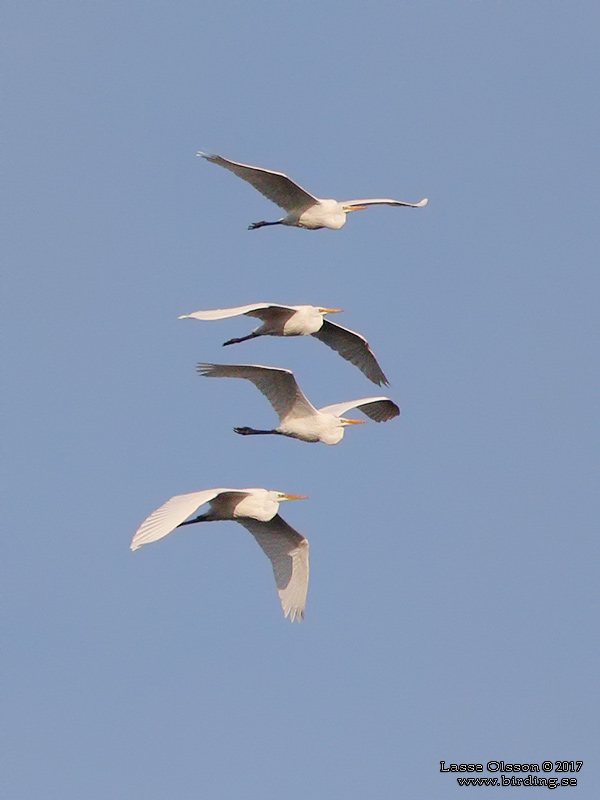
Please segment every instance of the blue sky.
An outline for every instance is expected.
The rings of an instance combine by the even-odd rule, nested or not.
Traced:
[[[4,566],[6,790],[10,798],[268,798],[463,797],[454,777],[439,772],[439,762],[583,760],[576,797],[593,798],[598,786],[598,365],[598,5],[591,2],[307,2],[301,3],[7,2],[3,9],[2,58],[6,74],[3,164],[7,194],[3,320],[6,485]],[[388,394],[403,408],[400,420],[351,428],[340,445],[330,448],[271,437],[237,438],[234,425],[272,426],[273,412],[252,385],[230,381],[200,381],[193,368],[199,360],[291,367],[310,399],[319,406],[378,393],[362,374],[314,339],[262,339],[221,350],[223,340],[250,332],[251,320],[177,321],[181,313],[261,301],[344,308],[336,321],[366,335],[391,382]],[[283,517],[311,541],[311,577],[305,624],[283,620],[267,561],[242,526],[226,523],[190,528],[132,555],[128,543],[143,518],[174,494],[219,486],[263,486],[311,497],[282,507]],[[430,197],[426,210],[379,208],[352,215],[343,231],[247,230],[249,222],[278,217],[278,209],[234,176],[195,157],[198,149],[285,172],[318,197]]]

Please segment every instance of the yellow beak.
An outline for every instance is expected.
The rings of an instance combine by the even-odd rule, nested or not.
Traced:
[[[284,496],[286,500],[293,500],[308,499],[308,496],[294,495],[285,494]]]
[[[364,424],[368,421],[364,420],[361,420],[347,419],[343,421],[346,423],[344,424]]]

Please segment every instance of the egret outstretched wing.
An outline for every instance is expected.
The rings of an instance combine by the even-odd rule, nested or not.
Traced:
[[[400,415],[400,410],[398,406],[388,398],[384,397],[374,397],[353,401],[349,401],[324,407],[318,410],[322,413],[329,413],[339,417],[349,410],[355,408],[377,422],[384,422]]]
[[[427,205],[429,199],[425,198],[417,203],[410,203],[391,199],[375,198],[373,199],[363,199],[347,201],[341,201],[341,205],[346,209],[357,209],[364,208],[371,205],[381,205],[400,206],[417,208],[421,208]]]
[[[300,620],[304,617],[309,578],[309,542],[290,526],[277,514],[269,522],[262,522],[249,518],[240,518],[236,520],[245,527],[254,537],[271,562],[278,591],[285,617],[290,616],[291,621]]]
[[[231,171],[248,182],[265,196],[288,212],[286,217],[272,222],[263,221],[252,223],[248,228],[252,230],[266,226],[278,225],[293,226],[313,230],[325,228],[338,230],[345,225],[347,213],[374,205],[406,206],[420,209],[428,203],[426,198],[415,204],[386,198],[372,198],[346,201],[341,203],[333,199],[322,199],[314,197],[296,184],[285,174],[228,160],[218,155],[199,152],[204,158]]]
[[[324,319],[322,327],[312,335],[336,351],[345,359],[360,369],[367,378],[378,385],[384,384],[388,386],[388,380],[379,365],[366,339],[357,333],[337,324]]]
[[[295,183],[285,174],[228,160],[216,154],[198,152],[198,155],[211,162],[230,170],[239,177],[248,182],[256,189],[271,201],[285,210],[289,213],[296,212],[301,213],[319,201]]]
[[[156,541],[165,537],[203,505],[217,497],[220,493],[236,490],[223,489],[219,488],[174,496],[162,506],[156,510],[144,521],[135,534],[130,546],[131,550],[135,550],[146,544]]]
[[[190,314],[180,316],[179,319],[185,319],[192,318],[205,321],[210,321],[244,315],[255,317],[263,320],[281,314],[287,317],[291,316],[295,313],[295,309],[291,307],[279,304],[265,303],[258,303],[237,307],[194,312]]]
[[[278,326],[282,329],[287,321],[295,314],[297,310],[291,307],[284,306],[273,304],[259,308],[246,312],[246,316],[254,317],[273,325]]]
[[[290,415],[294,417],[311,416],[316,414],[316,410],[301,391],[292,372],[286,369],[268,367],[257,365],[227,365],[202,363],[197,365],[197,372],[203,377],[226,377],[241,378],[249,380],[266,396],[278,415],[281,421]]]

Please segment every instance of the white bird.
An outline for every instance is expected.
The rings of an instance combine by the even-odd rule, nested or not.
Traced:
[[[355,408],[377,422],[387,421],[399,415],[401,409],[387,397],[375,397],[335,404],[317,409],[309,402],[300,389],[291,370],[254,365],[225,365],[201,363],[197,365],[197,370],[200,375],[206,377],[232,377],[250,380],[267,398],[274,408],[280,419],[280,426],[271,430],[259,430],[247,427],[237,427],[233,430],[240,435],[276,434],[298,439],[307,442],[320,442],[330,445],[334,445],[340,442],[344,435],[344,427],[353,424],[363,424],[365,420],[348,419],[341,416],[346,411]]]
[[[179,319],[195,319],[209,321],[243,315],[260,319],[263,323],[247,336],[227,340],[223,346],[234,344],[265,335],[276,336],[301,336],[312,335],[340,354],[344,358],[359,368],[368,379],[379,385],[389,383],[364,337],[348,329],[324,319],[325,314],[341,313],[341,309],[335,309],[305,305],[292,306],[270,303],[257,303],[239,307],[196,312],[180,316]]]
[[[236,489],[218,488],[175,496],[154,512],[144,521],[135,534],[130,546],[134,550],[165,537],[178,527],[198,522],[225,520],[237,521],[250,531],[271,562],[285,618],[290,617],[291,622],[304,618],[309,576],[309,543],[304,537],[288,525],[278,514],[279,504],[285,500],[303,499],[307,497],[258,488]],[[186,519],[206,503],[210,503],[210,510],[192,519]]]
[[[409,203],[385,198],[353,200],[339,202],[333,199],[318,199],[296,184],[285,174],[228,160],[218,155],[200,151],[196,154],[233,172],[239,177],[248,182],[266,197],[287,212],[286,216],[274,222],[261,221],[250,225],[248,229],[254,229],[269,225],[284,225],[310,229],[329,228],[335,230],[342,228],[346,222],[346,214],[352,211],[363,209],[371,205],[385,205],[421,208],[429,202],[426,198],[417,203]]]

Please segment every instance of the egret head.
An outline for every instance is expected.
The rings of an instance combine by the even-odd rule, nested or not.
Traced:
[[[288,500],[295,500],[308,499],[308,496],[294,495],[288,494],[280,492],[277,492],[277,501],[282,502]]]
[[[324,315],[327,314],[339,313],[343,313],[343,309],[337,309],[323,308],[319,307],[318,310],[319,313]]]

